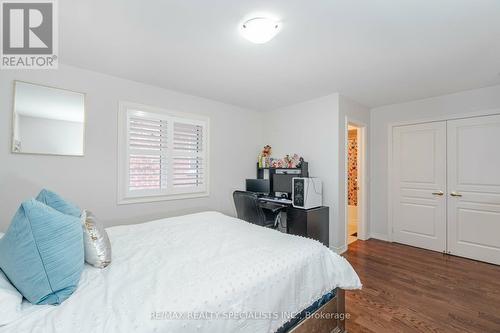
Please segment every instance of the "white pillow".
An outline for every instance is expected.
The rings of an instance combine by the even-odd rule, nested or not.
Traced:
[[[97,268],[106,268],[111,262],[111,244],[106,231],[103,226],[89,210],[82,210],[81,220],[84,233],[83,233],[85,260],[87,263]]]
[[[0,326],[5,325],[13,321],[18,319],[21,315],[21,306],[23,297],[17,290],[9,281],[3,272],[0,269]],[[0,238],[4,235],[0,232]]]

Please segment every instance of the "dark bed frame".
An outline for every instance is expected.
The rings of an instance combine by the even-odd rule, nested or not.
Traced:
[[[329,301],[314,312],[312,313],[310,317],[299,322],[286,333],[345,333],[345,291],[336,287],[335,292],[335,296]]]

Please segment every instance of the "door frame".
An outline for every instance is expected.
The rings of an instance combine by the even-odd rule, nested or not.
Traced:
[[[345,170],[344,175],[344,203],[344,215],[345,219],[344,223],[345,231],[345,246],[348,247],[348,175],[348,126],[351,125],[357,127],[358,131],[358,182],[360,189],[358,192],[358,234],[357,238],[361,240],[367,240],[369,236],[367,225],[368,217],[367,203],[368,197],[367,166],[368,160],[367,156],[368,140],[367,133],[368,125],[350,116],[345,116],[344,148],[344,157],[345,161],[344,166]]]
[[[463,119],[493,115],[500,115],[500,108],[496,108],[494,109],[489,109],[472,112],[449,115],[445,115],[433,117],[411,120],[388,123],[387,128],[388,137],[387,144],[388,157],[387,161],[388,165],[387,170],[387,200],[388,198],[387,207],[387,225],[388,229],[387,234],[387,241],[392,242],[394,238],[393,235],[394,232],[393,227],[393,195],[392,191],[393,187],[392,175],[393,169],[393,128],[398,126],[413,125],[425,123],[444,121]]]

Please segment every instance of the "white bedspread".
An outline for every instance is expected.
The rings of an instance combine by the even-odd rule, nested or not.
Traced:
[[[302,237],[287,235],[214,212],[206,212],[133,225],[107,228],[113,249],[113,263],[107,268],[102,270],[86,265],[77,291],[60,306],[36,306],[24,304],[26,313],[21,319],[0,328],[0,332],[60,332],[64,333],[91,332],[247,332],[251,333],[274,332],[288,320],[283,314],[300,312],[333,288],[355,289],[362,287],[358,277],[348,262],[318,242]]]

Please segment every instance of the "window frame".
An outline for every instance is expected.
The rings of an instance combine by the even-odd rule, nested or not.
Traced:
[[[142,203],[163,201],[196,198],[207,197],[210,193],[210,153],[209,149],[210,131],[210,118],[202,115],[165,109],[126,101],[120,101],[118,115],[118,166],[117,174],[118,190],[118,204]],[[193,188],[177,189],[171,188],[172,180],[172,166],[173,157],[183,153],[174,152],[173,146],[173,142],[168,142],[167,147],[168,164],[167,179],[167,189],[163,190],[146,190],[132,194],[129,190],[129,113],[136,112],[136,116],[145,115],[167,120],[168,126],[168,131],[173,131],[173,126],[175,121],[197,124],[203,126],[202,146],[203,172],[204,188],[193,191]]]

